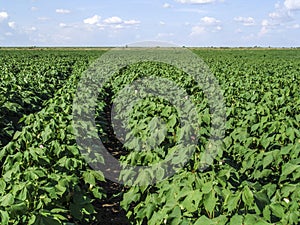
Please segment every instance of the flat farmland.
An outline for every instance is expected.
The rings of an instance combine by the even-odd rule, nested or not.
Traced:
[[[224,136],[219,142],[218,152],[206,169],[201,169],[202,155],[212,133],[212,116],[204,93],[194,80],[186,73],[169,65],[156,62],[142,62],[127,66],[118,72],[100,89],[95,110],[95,121],[99,137],[119,161],[131,165],[147,166],[166,159],[177,148],[183,153],[190,150],[177,143],[182,130],[177,111],[170,103],[159,98],[147,97],[133,108],[130,114],[125,114],[116,107],[117,112],[121,117],[129,118],[128,129],[132,131],[125,139],[125,144],[121,147],[112,129],[110,118],[111,105],[125,85],[147,74],[172,80],[187,92],[197,109],[196,119],[199,124],[197,146],[190,158],[173,176],[151,185],[121,185],[108,180],[103,172],[94,170],[82,155],[76,139],[76,131],[73,120],[74,102],[78,86],[85,71],[110,48],[0,48],[0,211],[1,225],[24,224],[141,224],[185,224],[274,225],[299,224],[300,218],[300,56],[300,49],[284,49],[194,48],[190,50],[202,59],[216,79],[221,89],[226,114]],[[164,176],[164,170],[156,174],[137,174],[134,179],[151,182],[152,176]],[[162,130],[154,118],[161,118],[166,126]],[[147,144],[141,145],[130,137],[138,137]],[[148,141],[151,136],[155,142]],[[164,89],[163,85],[156,88]]]

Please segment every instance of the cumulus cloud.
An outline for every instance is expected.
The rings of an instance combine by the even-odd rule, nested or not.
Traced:
[[[37,31],[38,29],[34,26],[30,26],[32,27],[24,27],[19,31],[26,34],[30,34]]]
[[[287,26],[287,28],[292,29],[299,29],[300,28],[300,24],[292,24],[294,25]]]
[[[171,8],[171,5],[168,3],[164,3],[162,7],[165,8]]]
[[[134,20],[128,20],[123,22],[125,23],[123,24],[130,25],[135,25],[140,24],[140,21]]]
[[[261,23],[261,28],[259,34],[259,36],[265,35],[265,34],[269,32],[269,31],[272,26],[268,20],[263,20]]]
[[[104,23],[109,24],[120,24],[124,21],[119,17],[115,16],[108,18],[104,20]]]
[[[243,17],[239,16],[241,17],[236,17],[233,19],[237,22],[240,22],[241,23],[245,26],[250,26],[255,25],[255,21],[254,18],[250,17]]]
[[[101,18],[99,15],[94,15],[93,17],[87,18],[82,21],[86,24],[93,25],[94,25],[99,23]]]
[[[15,29],[16,27],[16,23],[14,21],[10,21],[9,23],[8,21],[8,25],[11,29]]]
[[[2,12],[0,12],[0,22],[1,22],[8,18],[8,13],[4,11]]]
[[[67,9],[56,9],[56,13],[61,14],[67,14],[71,13],[71,11]]]
[[[63,28],[67,27],[67,24],[63,23],[59,23],[59,27]]]
[[[178,2],[184,4],[206,4],[215,2],[217,0],[175,0]]]
[[[102,27],[104,26],[108,26],[114,29],[119,29],[132,26],[136,26],[136,25],[140,24],[140,21],[132,19],[133,20],[124,20],[119,17],[115,16],[111,17],[110,17],[104,20],[103,21]]]
[[[275,7],[275,11],[268,14],[269,18],[275,21],[276,20],[278,22],[287,22],[291,20],[292,19],[290,9],[289,11],[286,7],[279,5],[281,4],[276,4]]]
[[[221,23],[221,21],[213,17],[207,17],[207,16],[200,19],[200,23],[197,25],[192,27],[191,35],[197,35],[206,33],[211,32],[217,32],[221,30],[222,30]]]
[[[260,36],[268,33],[273,30],[278,30],[280,26],[281,27],[287,27],[286,24],[294,20],[294,17],[293,12],[297,10],[300,10],[300,0],[285,0],[283,4],[279,3],[275,3],[275,10],[272,12],[268,14],[268,18],[265,18],[261,23],[261,29],[259,33]]]
[[[206,17],[208,16],[201,18],[201,20],[204,24],[209,25],[213,25],[219,23],[220,23],[220,21],[213,17]]]
[[[198,35],[206,33],[206,28],[202,26],[196,26],[192,27],[192,30],[191,35]]]
[[[139,21],[134,19],[128,20],[124,20],[117,16],[114,16],[101,20],[101,17],[97,15],[93,15],[95,16],[88,18],[82,21],[86,24],[93,25],[95,28],[103,30],[107,28],[115,29],[119,29],[131,27],[135,27],[142,22]]]
[[[270,30],[274,28],[277,25],[275,24],[274,24],[268,20],[267,19],[263,19],[265,20],[262,20],[261,24],[261,28],[259,34],[259,36],[262,36],[270,32]]]
[[[300,0],[285,0],[284,5],[288,10],[300,10]]]

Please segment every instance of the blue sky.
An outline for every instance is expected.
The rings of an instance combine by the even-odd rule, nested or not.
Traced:
[[[293,47],[300,46],[300,0],[281,0],[277,1],[267,0],[254,0],[250,1],[234,0],[139,0],[129,1],[73,0],[53,0],[49,1],[41,0],[0,0],[0,46],[120,46],[141,41],[165,41],[180,46],[253,46]]]

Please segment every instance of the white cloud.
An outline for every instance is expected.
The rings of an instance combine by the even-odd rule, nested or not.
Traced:
[[[211,32],[218,32],[222,30],[221,23],[221,21],[213,17],[206,17],[208,16],[201,18],[200,23],[197,25],[192,27],[192,30],[190,35],[198,35]]]
[[[288,10],[300,10],[300,0],[285,0],[284,5]]]
[[[38,9],[38,8],[33,6],[32,8],[31,6],[31,11],[37,11]]]
[[[294,25],[287,26],[287,28],[292,29],[299,29],[300,28],[300,24],[292,24]]]
[[[8,21],[8,25],[11,29],[15,29],[16,27],[16,23],[14,21],[10,21],[9,23]]]
[[[128,20],[124,20],[119,17],[115,16],[107,18],[103,20],[101,20],[101,17],[97,15],[93,15],[95,16],[88,18],[82,21],[86,24],[93,25],[95,25],[94,29],[95,28],[102,30],[109,28],[115,30],[131,27],[135,27],[142,22],[139,21],[134,19]],[[90,27],[90,31],[94,30],[92,29],[94,28]]]
[[[243,33],[242,29],[239,28],[235,30],[235,33]]]
[[[269,13],[269,17],[273,19],[277,19],[281,17],[281,14],[278,12],[271,12],[273,13]]]
[[[250,26],[255,25],[255,21],[254,18],[250,17],[243,17],[239,16],[241,17],[236,17],[233,19],[237,22],[240,22],[241,23],[245,26]]]
[[[140,21],[134,20],[128,20],[123,22],[125,23],[123,24],[130,25],[135,25],[140,24]]]
[[[265,19],[265,20],[262,21],[261,25],[264,26],[270,26],[271,25],[269,21]]]
[[[67,14],[71,13],[71,11],[67,9],[56,9],[56,13],[63,14]]]
[[[283,22],[287,22],[291,20],[292,19],[290,10],[286,9],[288,8],[282,7],[280,5],[276,4],[275,7],[275,11],[271,13],[268,14],[269,18],[270,18],[275,21],[275,20],[280,23]]]
[[[275,25],[270,22],[269,20],[265,19],[263,21],[262,19],[261,26],[262,26],[258,35],[261,36],[265,35],[265,34],[269,33],[269,32]]]
[[[118,17],[111,17],[106,19],[105,19],[103,24],[99,24],[98,26],[103,29],[105,26],[108,27],[113,28],[111,29],[116,30],[130,27],[134,27],[139,24],[140,24],[140,21],[136,20],[124,20]]]
[[[275,6],[275,10],[272,12],[268,14],[268,18],[263,20],[261,24],[261,29],[258,35],[261,36],[266,34],[272,31],[280,31],[281,27],[288,28],[288,26],[286,26],[287,23],[293,21],[294,19],[292,11],[295,10],[300,10],[300,0],[285,0],[283,4],[283,5],[280,3],[276,3]]]
[[[63,23],[59,23],[59,27],[65,28],[66,26],[67,28],[67,24]]]
[[[201,22],[202,22],[206,25],[213,25],[219,23],[220,23],[220,21],[213,17],[206,17],[208,16],[201,18]]]
[[[21,32],[27,34],[31,34],[33,32],[37,31],[37,28],[34,26],[30,27],[23,27],[21,30]]]
[[[205,27],[201,26],[195,26],[191,28],[193,29],[192,30],[191,35],[198,35],[206,33],[206,31]]]
[[[120,24],[118,24],[114,26],[112,27],[116,29],[120,29],[124,28],[124,26]]]
[[[3,11],[4,12],[0,12],[0,22],[1,22],[6,19],[8,18],[8,13]]]
[[[83,21],[85,24],[94,25],[99,23],[101,18],[100,16],[96,15],[94,15],[94,16],[83,20]]]
[[[178,2],[184,4],[206,4],[215,2],[217,0],[175,0]]]
[[[5,36],[11,36],[14,35],[10,32],[5,32]]]
[[[162,7],[165,8],[171,8],[171,5],[168,3],[164,3]]]
[[[263,26],[260,31],[259,34],[259,36],[262,36],[268,33],[269,31],[269,29],[267,27]]]
[[[104,23],[109,24],[120,24],[124,21],[119,17],[115,16],[108,18],[104,20]]]
[[[165,22],[161,21],[158,23],[161,25],[165,25]]]

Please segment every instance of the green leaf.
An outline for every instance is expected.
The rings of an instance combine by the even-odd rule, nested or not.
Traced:
[[[263,167],[264,169],[269,165],[272,163],[273,159],[273,156],[271,151],[270,153],[269,153],[264,157],[263,162]]]
[[[258,207],[260,210],[261,211],[263,210],[266,205],[270,204],[270,199],[268,198],[267,191],[265,190],[261,190],[261,191],[254,194],[255,200],[256,198],[256,203]]]
[[[5,181],[1,178],[0,179],[0,193],[4,193],[6,186],[6,185]]]
[[[230,223],[230,225],[242,225],[243,223],[243,216],[239,215],[235,215],[231,218]]]
[[[247,186],[243,189],[242,198],[243,200],[246,205],[251,206],[253,203],[254,199],[252,191],[250,190],[248,186]]]
[[[271,212],[269,208],[269,206],[266,206],[263,210],[263,215],[264,219],[268,220],[269,222],[271,219]]]
[[[181,216],[181,210],[179,206],[175,206],[175,207],[172,212],[169,216],[175,218],[180,218]]]
[[[225,225],[228,221],[228,220],[227,216],[223,215],[221,215],[217,217],[212,219],[213,223],[219,225]]]
[[[27,191],[28,193],[27,188],[23,188],[20,192],[18,196],[18,199],[22,201],[25,201],[27,197]]]
[[[7,194],[1,198],[1,206],[7,207],[5,206],[11,206],[14,202],[14,196],[10,193]]]
[[[210,114],[203,114],[205,115],[201,115],[203,116],[201,117],[203,122],[208,125],[210,125],[210,119],[211,121],[210,116]]]
[[[194,224],[195,225],[214,225],[214,222],[205,216],[201,216]]]
[[[273,214],[279,218],[285,217],[284,216],[285,212],[283,207],[278,203],[274,203],[276,204],[271,204],[270,207]]]
[[[233,210],[237,209],[238,205],[239,200],[240,202],[241,197],[241,193],[236,194],[238,195],[231,195],[228,199],[227,207],[229,212],[233,211]]]
[[[25,213],[27,211],[27,207],[25,203],[26,202],[20,202],[22,203],[15,204],[10,206],[11,213],[15,215],[19,215],[21,213]]]
[[[207,182],[203,184],[202,188],[202,192],[205,194],[207,194],[211,192],[213,188],[212,182],[210,181],[211,182]]]
[[[31,225],[35,223],[36,221],[36,216],[33,214],[28,221],[28,225]]]
[[[297,169],[300,168],[300,165],[295,165],[291,163],[286,163],[288,164],[284,164],[282,168],[282,172],[281,176],[286,176],[292,173]]]
[[[93,175],[90,171],[85,171],[83,174],[84,181],[89,184],[96,185],[95,177]]]
[[[61,196],[66,192],[67,189],[68,188],[63,185],[63,182],[59,182],[56,186],[55,184],[55,194],[57,194]]]
[[[204,206],[206,210],[207,211],[211,213],[213,212],[217,202],[217,198],[215,197],[215,193],[216,192],[212,191],[208,194],[204,195]]]
[[[251,225],[256,224],[257,220],[257,217],[256,216],[251,214],[247,214],[245,217],[244,221],[244,225]]]
[[[293,128],[291,127],[289,127],[288,129],[287,127],[286,134],[289,138],[292,143],[295,139],[295,132]]]
[[[1,218],[1,225],[8,225],[9,223],[9,215],[7,211],[4,211],[0,210]]]
[[[176,124],[177,121],[175,120],[177,120],[175,115],[173,113],[169,118],[168,123],[167,121],[167,125],[171,128],[173,128]]]

